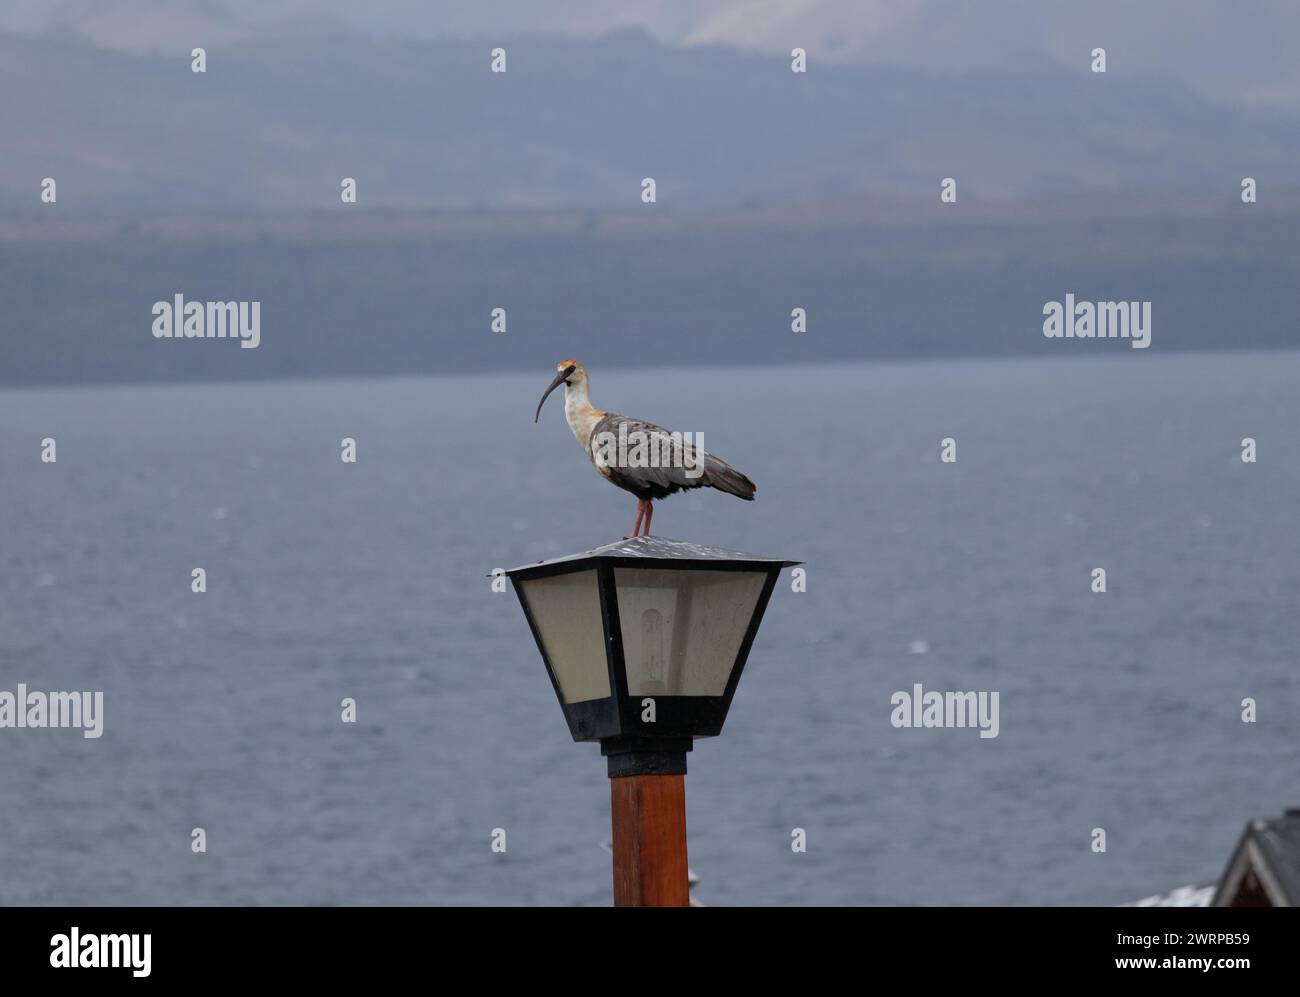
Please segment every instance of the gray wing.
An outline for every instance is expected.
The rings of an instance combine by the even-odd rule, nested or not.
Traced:
[[[722,460],[708,453],[681,436],[655,424],[609,413],[596,424],[588,444],[592,459],[598,470],[613,483],[641,497],[662,498],[679,491],[701,487],[712,487],[750,501],[757,490],[753,482]]]

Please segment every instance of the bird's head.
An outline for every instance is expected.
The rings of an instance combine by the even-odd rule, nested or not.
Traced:
[[[556,375],[539,402],[535,415],[535,424],[539,419],[542,406],[551,393],[562,384],[586,387],[587,373],[579,361],[572,359],[559,361],[555,366]]]

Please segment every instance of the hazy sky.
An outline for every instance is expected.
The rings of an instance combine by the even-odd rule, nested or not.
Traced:
[[[421,38],[547,32],[593,35],[637,25],[672,44],[720,43],[782,53],[799,44],[816,58],[929,67],[944,70],[1009,66],[1042,56],[1081,68],[1093,46],[1106,46],[1111,73],[1152,72],[1174,76],[1208,96],[1228,101],[1300,107],[1300,3],[1292,0],[936,0],[514,0],[8,0],[0,9],[0,28],[29,34],[62,27],[108,47],[149,51],[198,44],[202,35],[209,45],[279,32],[359,30],[370,34]]]

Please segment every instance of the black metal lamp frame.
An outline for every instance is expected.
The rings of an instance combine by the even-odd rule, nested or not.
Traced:
[[[508,572],[575,742],[599,741],[607,758],[610,777],[643,774],[685,774],[687,754],[694,738],[720,734],[759,626],[782,569],[799,563],[779,560],[629,556],[595,554],[525,566]],[[616,568],[643,569],[736,571],[767,575],[745,632],[722,696],[629,696],[615,579]],[[520,582],[595,569],[611,693],[610,697],[565,704],[553,665]],[[654,724],[641,721],[643,698],[654,699],[656,718]]]

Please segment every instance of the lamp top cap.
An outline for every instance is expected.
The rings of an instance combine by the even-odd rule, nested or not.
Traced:
[[[794,567],[804,562],[767,557],[656,536],[640,536],[634,538],[624,539],[583,552],[536,562],[510,569],[506,574],[567,562],[591,559],[640,559],[650,562],[688,561],[693,562],[753,562],[757,565],[769,566],[777,564],[783,567]]]

